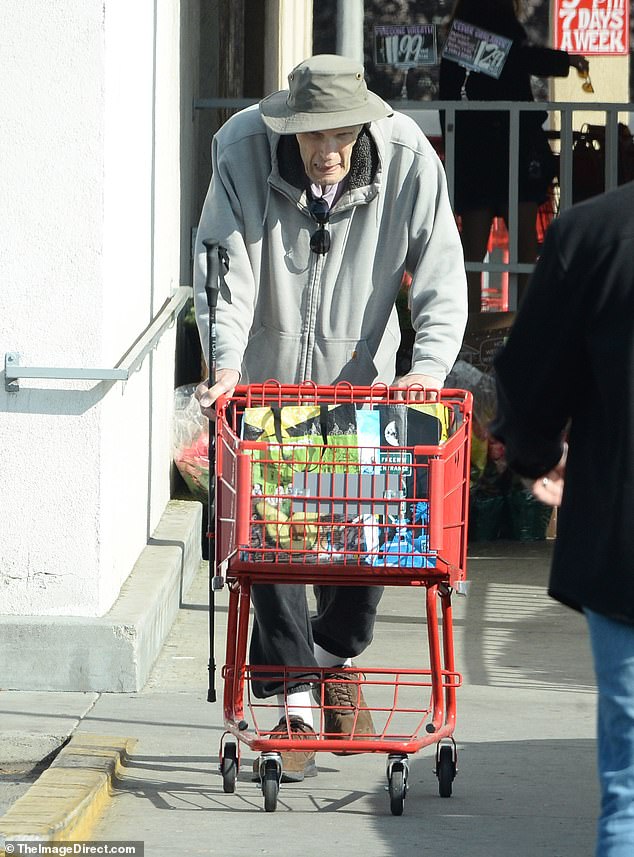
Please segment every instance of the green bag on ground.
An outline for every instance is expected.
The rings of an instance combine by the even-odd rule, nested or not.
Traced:
[[[524,542],[529,541],[540,541],[546,538],[547,530],[552,514],[552,507],[542,503],[535,498],[528,489],[514,489],[507,496],[508,515],[510,530],[510,538],[516,540]]]

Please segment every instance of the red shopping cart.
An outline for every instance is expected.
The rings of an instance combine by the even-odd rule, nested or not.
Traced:
[[[276,810],[282,772],[280,752],[307,751],[387,754],[387,777],[391,813],[401,816],[407,791],[408,756],[436,743],[436,772],[441,797],[450,797],[457,768],[457,751],[453,736],[456,720],[456,691],[462,680],[455,668],[451,598],[466,587],[467,520],[470,460],[471,394],[457,390],[430,391],[402,400],[403,391],[380,385],[365,388],[342,383],[334,386],[266,384],[238,387],[232,397],[218,400],[216,421],[215,560],[211,590],[228,587],[229,597],[225,662],[222,669],[225,731],[220,742],[220,768],[225,793],[235,792],[243,746],[260,754],[259,771],[265,811]],[[314,584],[408,586],[420,592],[426,618],[426,636],[420,646],[427,660],[420,666],[327,670],[301,665],[278,667],[247,662],[251,585],[282,582]],[[272,701],[253,697],[250,679],[265,674],[287,687],[310,674],[316,698],[314,708],[315,738],[294,737],[286,710],[287,732],[271,731]],[[340,738],[324,730],[325,685],[352,671],[375,724],[375,733]],[[338,427],[338,412],[347,414]]]

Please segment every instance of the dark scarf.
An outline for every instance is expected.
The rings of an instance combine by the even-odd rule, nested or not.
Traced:
[[[346,177],[348,190],[367,186],[371,183],[377,172],[379,161],[377,147],[368,129],[364,125],[352,150],[350,171]],[[310,188],[310,181],[305,172],[296,137],[292,134],[280,136],[277,151],[277,156],[280,175],[287,182],[297,188],[306,189]]]

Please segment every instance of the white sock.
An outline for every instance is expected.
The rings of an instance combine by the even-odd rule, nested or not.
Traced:
[[[309,691],[291,691],[286,697],[286,707],[284,703],[284,696],[280,694],[277,695],[277,699],[279,718],[284,718],[287,710],[289,716],[297,716],[301,718],[307,726],[313,727],[313,717],[312,706],[315,704]]]
[[[339,656],[333,654],[324,649],[318,644],[314,642],[314,653],[317,663],[321,667],[350,667],[352,663],[351,657],[344,660]]]

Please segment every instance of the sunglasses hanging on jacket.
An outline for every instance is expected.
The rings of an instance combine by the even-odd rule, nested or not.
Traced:
[[[331,242],[329,231],[325,228],[329,221],[329,204],[322,198],[315,198],[310,201],[308,206],[309,212],[314,221],[318,224],[318,229],[310,236],[310,247],[311,251],[319,255],[324,255],[329,251]]]

